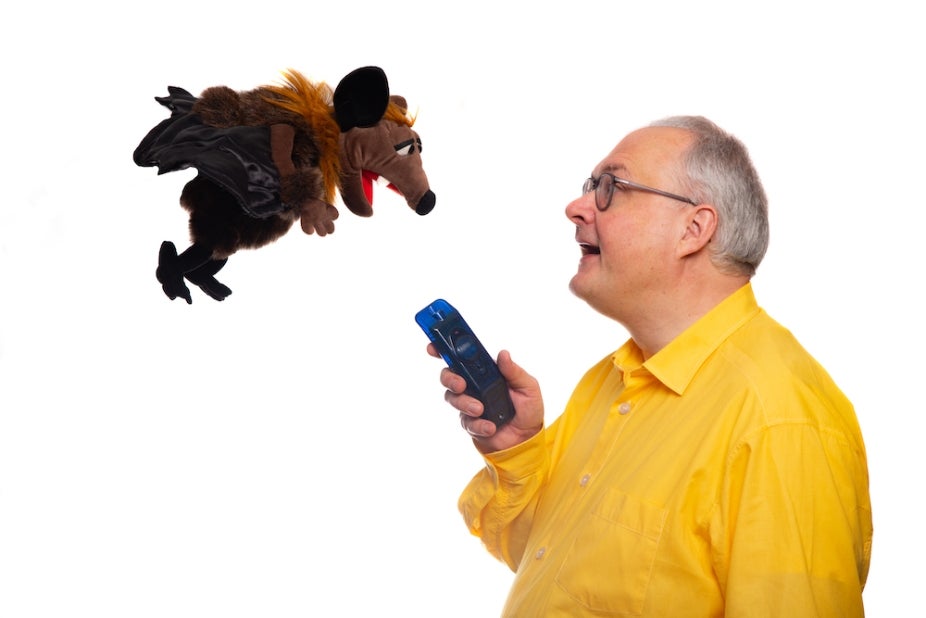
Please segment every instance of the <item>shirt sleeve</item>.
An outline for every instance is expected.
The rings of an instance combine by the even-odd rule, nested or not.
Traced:
[[[515,571],[522,556],[530,530],[535,507],[549,468],[549,460],[546,442],[546,429],[521,444],[506,450],[484,455],[486,466],[476,474],[461,494],[458,506],[471,533],[480,538],[488,551]]]
[[[865,449],[837,431],[826,430],[806,422],[782,423],[764,428],[746,439],[732,452],[720,502],[715,509],[711,529],[716,571],[726,599],[726,616],[864,616],[861,597],[870,561],[872,530]]]

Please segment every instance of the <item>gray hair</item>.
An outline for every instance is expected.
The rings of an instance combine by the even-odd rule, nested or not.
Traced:
[[[650,127],[670,127],[691,131],[695,138],[685,157],[682,173],[688,177],[681,180],[689,196],[698,203],[712,204],[718,210],[718,225],[710,248],[712,261],[719,270],[733,274],[754,275],[767,250],[769,239],[768,211],[766,194],[746,148],[741,141],[702,116],[673,116],[653,122]]]

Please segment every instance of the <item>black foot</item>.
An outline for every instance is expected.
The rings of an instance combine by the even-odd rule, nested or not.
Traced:
[[[198,286],[205,293],[212,298],[218,301],[222,301],[233,292],[226,286],[217,280],[214,276],[227,262],[227,258],[220,260],[212,260],[185,275],[188,280]]]
[[[165,240],[160,247],[158,265],[156,272],[157,279],[162,285],[163,290],[170,300],[175,300],[178,296],[185,299],[188,305],[192,303],[191,293],[183,281],[183,275],[179,268],[177,252],[174,243]]]

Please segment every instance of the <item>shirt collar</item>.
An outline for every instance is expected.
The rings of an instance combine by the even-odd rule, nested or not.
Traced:
[[[747,283],[721,302],[649,359],[642,363],[642,353],[633,340],[628,341],[614,355],[613,362],[627,374],[642,366],[667,387],[681,395],[706,359],[716,350],[727,337],[753,316],[760,311],[751,284]]]

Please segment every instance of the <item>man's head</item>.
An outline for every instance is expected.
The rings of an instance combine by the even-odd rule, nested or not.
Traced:
[[[675,117],[661,120],[629,134],[594,169],[585,194],[568,205],[565,213],[577,225],[576,238],[584,252],[579,268],[569,285],[574,293],[595,308],[627,325],[660,318],[660,313],[690,296],[735,287],[749,280],[764,255],[769,240],[765,194],[742,143],[701,117]]]
[[[769,241],[769,230],[766,194],[746,148],[738,139],[704,117],[696,116],[674,116],[654,122],[650,126],[682,129],[692,132],[694,139],[684,158],[681,181],[689,195],[697,201],[714,205],[718,212],[718,227],[710,246],[713,262],[722,271],[751,277],[764,257]]]

